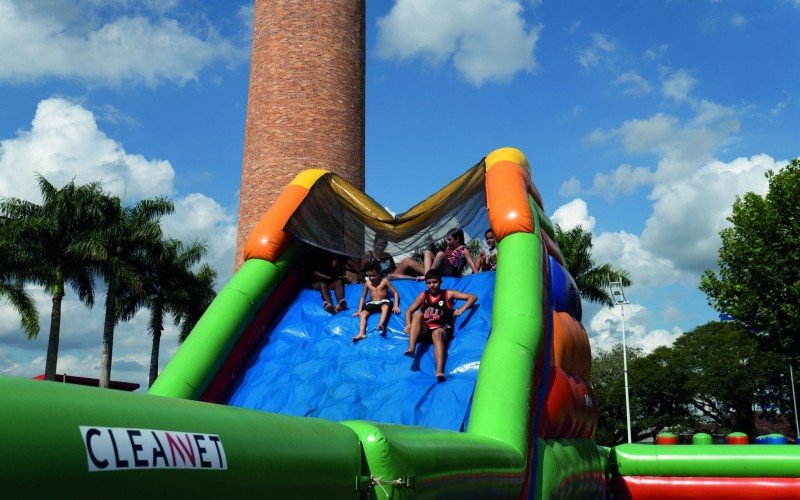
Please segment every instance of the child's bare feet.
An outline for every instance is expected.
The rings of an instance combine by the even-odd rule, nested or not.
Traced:
[[[359,333],[358,335],[352,338],[353,343],[355,343],[359,341],[367,338],[365,334]]]
[[[331,303],[327,301],[323,301],[323,309],[327,312],[331,314],[334,314],[338,312],[338,311]]]
[[[378,326],[377,324],[376,330],[382,334],[386,333],[385,332],[385,328],[384,325],[380,324]]]
[[[415,355],[415,349],[410,348],[404,352],[404,355],[408,357],[412,357],[412,359]]]
[[[421,276],[416,276],[415,279],[417,281],[424,281],[425,279],[424,275],[419,275]]]
[[[439,382],[443,382],[447,379],[446,378],[445,374],[441,372],[437,372],[436,375],[437,381]]]
[[[341,299],[338,303],[336,307],[334,308],[336,312],[340,312],[340,311],[348,309],[347,303],[345,299]]]

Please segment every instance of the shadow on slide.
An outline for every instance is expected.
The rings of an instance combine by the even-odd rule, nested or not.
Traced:
[[[363,285],[347,285],[345,291],[350,309],[332,316],[321,309],[319,293],[313,290],[302,290],[273,325],[235,383],[227,401],[230,405],[289,415],[316,417],[334,421],[357,420],[422,426],[463,431],[483,351],[490,330],[494,271],[460,278],[444,278],[443,288],[469,292],[478,296],[478,301],[471,311],[456,319],[454,338],[449,345],[446,369],[448,379],[443,383],[437,383],[434,372],[433,352],[429,344],[419,344],[414,361],[403,355],[409,338],[403,331],[405,309],[425,287],[424,283],[407,280],[392,281],[400,295],[401,314],[391,316],[385,336],[376,331],[379,314],[372,314],[368,320],[367,339],[354,344],[351,339],[358,331],[359,318],[353,317]]]

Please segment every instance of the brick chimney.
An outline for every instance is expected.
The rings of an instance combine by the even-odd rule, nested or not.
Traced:
[[[255,0],[252,49],[243,159],[236,257],[236,269],[241,265],[243,247],[250,232],[294,176],[307,168],[323,168],[336,173],[363,190],[364,186],[365,42],[365,0]]]

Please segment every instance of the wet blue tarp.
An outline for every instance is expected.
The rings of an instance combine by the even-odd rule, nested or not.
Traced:
[[[474,388],[481,356],[490,331],[494,277],[494,271],[458,278],[444,278],[443,288],[465,291],[478,296],[477,305],[456,320],[454,338],[449,345],[446,366],[447,380],[439,384],[436,379],[433,350],[430,345],[420,344],[413,360],[403,355],[409,339],[403,331],[405,309],[425,287],[424,283],[407,280],[392,281],[401,296],[401,314],[391,316],[385,336],[375,331],[380,314],[374,313],[368,318],[367,339],[354,344],[351,340],[358,330],[359,318],[353,317],[363,285],[348,285],[345,290],[350,309],[333,316],[323,311],[319,293],[313,290],[302,290],[266,336],[235,384],[228,401],[230,405],[289,415],[316,417],[336,421],[355,419],[458,430],[463,427]]]

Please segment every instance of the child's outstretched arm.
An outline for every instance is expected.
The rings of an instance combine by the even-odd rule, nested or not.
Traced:
[[[384,278],[386,285],[389,290],[393,295],[394,300],[393,313],[398,314],[400,313],[400,298],[398,293],[395,287],[393,286],[388,278]]]
[[[359,301],[358,307],[356,311],[357,312],[354,312],[352,316],[355,317],[359,315],[363,309],[365,302],[365,298],[368,290],[367,285],[368,287],[367,283],[365,283]]]
[[[405,323],[404,332],[410,333],[411,325],[411,319],[412,315],[422,304],[423,300],[424,292],[421,292],[414,300],[409,306],[405,313]]]
[[[463,300],[466,302],[462,307],[457,308],[453,311],[454,316],[459,316],[473,305],[477,301],[477,297],[476,295],[454,290],[448,290],[448,292],[454,299]]]

